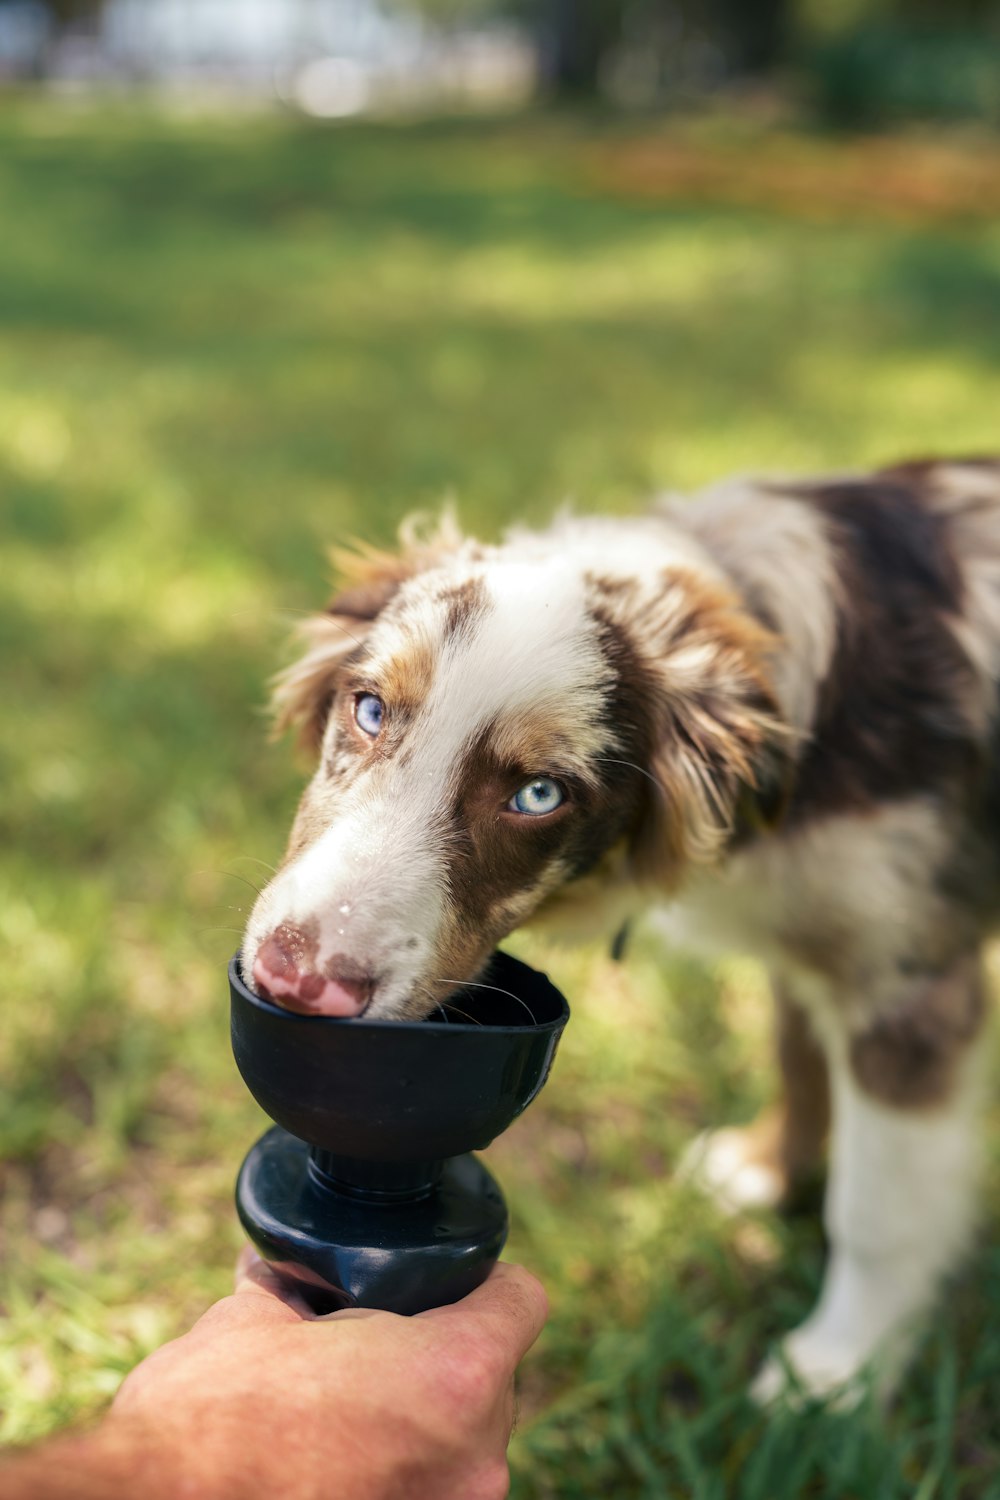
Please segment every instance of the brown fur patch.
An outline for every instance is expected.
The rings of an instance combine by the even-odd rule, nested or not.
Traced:
[[[916,489],[923,487],[928,494],[936,493],[944,475],[952,475],[965,469],[983,470],[1000,479],[1000,460],[995,455],[967,456],[943,459],[939,457],[910,460],[889,466],[878,471],[878,477],[900,482]]]
[[[773,779],[763,771],[781,734],[768,674],[768,657],[774,643],[771,634],[718,586],[684,569],[664,574],[662,593],[651,599],[630,582],[593,578],[589,580],[597,599],[593,612],[602,624],[619,680],[623,724],[652,783],[634,847],[634,863],[639,877],[669,883],[686,861],[712,859],[733,831],[742,797],[762,791]]]
[[[488,596],[484,581],[479,578],[469,578],[458,584],[442,590],[439,596],[439,602],[445,604],[444,638],[446,642],[460,638],[468,634],[487,608]]]
[[[917,466],[868,479],[821,484],[806,491],[804,501],[822,512],[835,551],[840,583],[838,639],[830,672],[822,685],[812,736],[800,760],[786,818],[788,825],[839,811],[866,811],[881,802],[954,788],[973,768],[977,753],[969,712],[977,691],[974,675],[947,621],[962,607],[962,578],[952,550],[947,518],[927,506],[924,470]]]
[[[819,974],[846,987],[857,982],[857,958],[851,932],[845,924],[831,921],[829,913],[825,909],[816,913],[813,921],[809,923],[798,922],[793,926],[780,922],[776,928],[783,949],[804,970]]]
[[[526,780],[533,776],[544,774],[596,784],[600,774],[580,752],[572,737],[566,732],[564,718],[557,705],[548,708],[536,707],[522,713],[508,715],[488,727],[482,743],[488,743],[490,755],[498,765],[508,765]]]
[[[774,987],[776,1006],[776,1041],[778,1061],[784,1087],[777,1147],[778,1159],[789,1193],[809,1178],[820,1166],[831,1119],[831,1099],[828,1069],[825,1056],[806,1013],[792,998],[782,984],[775,982]]]
[[[405,1014],[417,1019],[425,1016],[437,1005],[447,1005],[449,995],[461,986],[474,985],[489,959],[497,940],[488,933],[462,928],[456,921],[450,921],[439,936],[435,954],[435,972],[427,978],[406,1004]],[[450,1014],[461,1019],[462,1014],[457,1007],[450,1010]]]
[[[443,951],[454,975],[460,976],[482,941],[492,944],[505,934],[552,885],[577,878],[593,867],[635,821],[641,798],[641,775],[633,768],[598,766],[594,784],[571,780],[568,801],[553,814],[535,818],[502,811],[521,785],[542,771],[557,773],[558,738],[545,744],[539,725],[520,745],[520,755],[512,759],[516,725],[507,725],[505,731],[487,730],[466,758],[448,837],[449,857],[450,920]]]
[[[915,982],[902,1008],[881,1018],[851,1040],[850,1063],[858,1083],[872,1097],[898,1108],[917,1108],[944,1104],[951,1095],[956,1067],[979,1032],[985,1016],[986,1006],[979,957],[964,959],[947,972]]]
[[[503,809],[516,792],[538,770],[529,762],[514,763],[497,758],[488,730],[466,756],[453,816],[451,840],[454,848],[451,881],[454,896],[484,921],[494,905],[535,882],[544,866],[564,849],[569,834],[569,824],[574,811],[568,804],[544,817],[504,815]]]
[[[374,664],[378,689],[387,709],[387,729],[391,732],[393,721],[397,716],[409,717],[426,698],[432,686],[438,656],[430,642],[415,635],[408,639],[404,646],[394,651],[386,661]]]
[[[329,786],[321,786],[318,774],[306,788],[301,798],[292,824],[286,849],[279,868],[283,870],[319,838],[329,826],[337,805],[335,789]]]
[[[399,569],[398,560],[394,560],[394,566],[382,574],[340,591],[327,606],[326,613],[334,618],[366,626],[371,623],[393,598],[409,575]]]
[[[342,601],[346,601],[345,613],[354,614],[359,618],[370,619],[381,610],[398,587],[410,577],[439,565],[445,556],[458,550],[466,543],[451,514],[446,511],[427,535],[421,533],[419,517],[408,518],[399,528],[399,552],[390,552],[358,540],[349,546],[331,548],[329,554],[336,575],[346,586],[329,608],[336,613]]]

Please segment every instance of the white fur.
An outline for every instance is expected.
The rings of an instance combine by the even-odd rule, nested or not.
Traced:
[[[766,1363],[753,1386],[757,1399],[767,1402],[786,1390],[786,1365],[807,1394],[820,1397],[840,1390],[870,1368],[878,1391],[890,1392],[941,1282],[967,1248],[974,1224],[975,1193],[980,1157],[976,1129],[982,1094],[980,1056],[974,1054],[964,1060],[960,1085],[946,1105],[918,1112],[889,1109],[863,1094],[847,1065],[842,1040],[830,1052],[834,1115],[830,1175],[824,1211],[831,1254],[818,1304],[811,1316],[784,1341],[781,1354]],[[860,1392],[842,1392],[850,1400]]]
[[[540,562],[500,559],[484,574],[492,606],[478,619],[472,637],[443,654],[431,692],[420,714],[421,729],[433,754],[452,766],[463,749],[488,725],[525,709],[543,712],[560,703],[567,717],[567,736],[583,771],[592,756],[607,747],[606,737],[596,723],[608,670],[596,643],[594,627],[586,612],[583,581],[575,558],[560,568]]]
[[[691,571],[722,585],[728,581],[726,572],[687,525],[675,524],[672,517],[653,515],[615,519],[604,517],[576,517],[565,513],[548,532],[537,533],[514,527],[505,541],[519,555],[550,570],[554,557],[563,556],[580,575],[585,572],[631,580],[641,587],[656,592],[661,590],[664,574],[673,571]]]
[[[915,928],[930,938],[945,919],[936,895],[923,877],[947,848],[947,834],[930,802],[915,800],[890,805],[864,815],[841,814],[735,853],[722,868],[693,872],[674,901],[653,914],[650,925],[674,947],[712,958],[737,950],[752,954],[777,971],[794,977],[799,988],[819,982],[808,961],[808,942],[835,947],[839,934],[851,939],[843,948],[844,961],[856,971],[857,992],[838,997],[838,1004],[870,1017],[879,1010],[881,989],[887,1006],[896,1001],[896,956],[911,957]]]
[[[721,1211],[734,1214],[748,1210],[777,1208],[782,1199],[785,1185],[776,1167],[764,1162],[750,1159],[747,1152],[747,1137],[744,1128],[735,1127],[701,1132],[689,1145],[678,1164],[677,1179],[682,1182],[691,1182],[707,1192]]]
[[[946,834],[929,803],[914,801],[855,818],[842,815],[740,853],[722,870],[698,875],[672,907],[657,913],[653,925],[674,945],[712,956],[735,950],[754,953],[785,979],[810,1017],[831,1065],[833,1129],[826,1218],[832,1249],[818,1307],[808,1320],[785,1340],[781,1355],[769,1360],[754,1385],[756,1398],[768,1402],[787,1390],[786,1363],[799,1387],[812,1396],[824,1396],[857,1377],[874,1358],[878,1388],[886,1395],[902,1369],[922,1315],[931,1304],[941,1276],[955,1265],[970,1238],[976,1174],[975,1116],[979,1097],[977,1051],[964,1060],[960,1086],[947,1107],[903,1112],[880,1104],[864,1095],[845,1062],[850,1032],[900,1004],[899,959],[916,956],[916,932],[932,949],[947,920],[924,876],[945,849]],[[774,1171],[746,1159],[743,1131],[722,1129],[699,1138],[681,1161],[680,1175],[703,1186],[724,1212],[775,1206],[784,1188]],[[821,938],[824,947],[841,931],[846,972],[839,987],[809,965],[807,938]]]

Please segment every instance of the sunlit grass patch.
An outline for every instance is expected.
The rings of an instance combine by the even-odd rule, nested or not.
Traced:
[[[702,140],[701,170],[717,184],[708,203],[679,183],[647,198],[593,174],[615,132],[568,120],[322,128],[275,117],[212,121],[24,102],[0,108],[0,496],[4,537],[0,616],[5,712],[0,718],[0,942],[3,946],[0,1270],[0,1401],[5,1439],[29,1438],[97,1411],[127,1367],[228,1288],[239,1236],[230,1200],[236,1167],[262,1122],[229,1057],[224,969],[255,891],[279,853],[302,774],[287,747],[267,744],[263,700],[289,623],[327,597],[326,546],[353,535],[386,543],[405,514],[455,496],[464,523],[493,537],[511,520],[541,520],[568,496],[583,509],[631,510],[654,488],[694,485],[733,470],[843,468],[916,451],[996,448],[1000,387],[1000,240],[991,225],[946,214],[894,220],[842,202],[828,223],[772,197],[747,206]],[[670,958],[640,935],[623,967],[600,949],[552,953],[527,936],[516,945],[564,984],[574,1012],[547,1092],[490,1152],[513,1207],[512,1250],[545,1278],[553,1320],[523,1373],[524,1422],[513,1452],[518,1496],[921,1496],[921,1500],[997,1494],[1000,1454],[989,1412],[1000,1375],[1000,1273],[993,1250],[1000,1154],[993,1149],[983,1253],[947,1301],[898,1408],[886,1421],[811,1414],[804,1423],[768,1425],[745,1401],[745,1382],[769,1341],[806,1313],[822,1273],[822,1239],[815,1219],[725,1221],[672,1178],[682,1149],[707,1124],[745,1120],[770,1096],[768,997],[762,973],[737,955],[712,971]],[[795,156],[823,168],[824,149],[803,137]],[[768,139],[753,145],[766,178]]]

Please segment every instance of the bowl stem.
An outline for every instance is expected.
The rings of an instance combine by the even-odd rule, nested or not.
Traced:
[[[344,1196],[376,1202],[418,1201],[432,1192],[440,1177],[443,1165],[442,1161],[397,1162],[363,1161],[312,1146],[309,1151],[309,1175],[319,1187]]]

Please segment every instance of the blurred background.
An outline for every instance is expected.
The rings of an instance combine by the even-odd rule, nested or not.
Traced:
[[[560,502],[621,513],[734,470],[784,473],[1000,448],[1000,5],[994,0],[536,0],[0,0],[0,664],[0,953],[0,1436],[18,1443],[96,1414],[132,1364],[227,1290],[239,1238],[230,1198],[238,1162],[263,1123],[230,1062],[224,968],[255,892],[278,857],[306,767],[266,737],[266,686],[294,621],[328,596],[327,546],[356,537],[387,544],[403,516],[454,499],[465,527],[493,538],[513,520],[543,521]],[[746,1381],[770,1340],[804,1316],[817,1290],[824,1246],[816,1217],[723,1219],[671,1179],[679,1153],[700,1127],[748,1119],[771,1094],[768,997],[762,973],[738,954],[710,971],[662,954],[642,935],[622,967],[598,951],[550,952],[524,935],[512,945],[563,984],[575,1012],[546,1094],[489,1154],[513,1206],[512,1248],[550,1287],[553,1320],[523,1370],[521,1427],[512,1452],[516,1497],[800,1497],[1000,1497],[1000,1129],[993,1129],[981,1249],[944,1304],[903,1395],[886,1420],[822,1411],[766,1422],[745,1400]]]
[[[0,69],[6,78],[119,88],[156,84],[166,89],[279,97],[316,116],[348,116],[368,110],[463,101],[522,102],[530,98],[602,100],[624,109],[701,105],[715,96],[780,89],[830,125],[849,126],[884,124],[915,117],[996,121],[1000,107],[1000,7],[995,0],[0,0]]]

